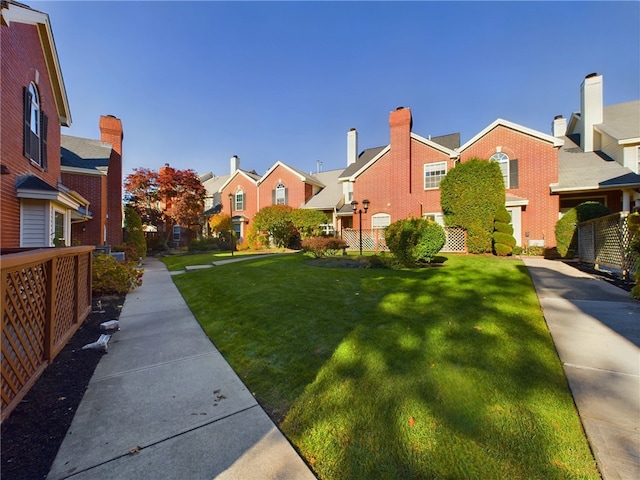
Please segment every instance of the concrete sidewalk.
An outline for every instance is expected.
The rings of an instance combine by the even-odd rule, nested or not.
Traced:
[[[546,321],[565,371],[572,394],[601,474],[604,480],[625,479],[640,480],[640,302],[630,299],[627,292],[561,262],[523,256],[534,283]]]
[[[48,475],[49,480],[66,479],[191,479],[316,479],[311,472],[204,333],[176,288],[166,267],[157,259],[149,258],[144,261],[144,285],[127,295],[120,317],[120,331],[114,333],[108,347],[108,354],[101,359]]]

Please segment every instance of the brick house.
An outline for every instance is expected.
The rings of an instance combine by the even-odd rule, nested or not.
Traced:
[[[1,173],[0,242],[1,248],[40,247],[71,244],[71,222],[83,222],[90,218],[88,199],[62,183],[60,164],[60,127],[71,125],[71,116],[66,92],[48,15],[15,2],[1,1],[0,6],[0,59],[1,104],[0,145]]]
[[[240,160],[236,155],[230,158],[230,174],[226,181],[220,185],[217,192],[222,212],[229,212],[231,209],[233,227],[238,243],[243,243],[248,232],[249,224],[259,209],[258,182],[261,177],[254,172],[245,171],[240,169]]]
[[[121,120],[113,116],[100,116],[99,126],[102,140],[97,140],[61,135],[61,163],[62,181],[75,190],[84,192],[91,205],[92,219],[80,224],[72,223],[72,242],[87,245],[119,245],[123,243],[122,215],[122,147],[123,133]]]

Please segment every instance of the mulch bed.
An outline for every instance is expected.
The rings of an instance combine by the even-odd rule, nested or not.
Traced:
[[[24,480],[44,479],[47,475],[98,363],[104,352],[90,349],[82,350],[83,346],[96,341],[102,332],[99,325],[109,320],[118,319],[126,296],[122,294],[97,297],[93,299],[94,313],[90,314],[82,325],[37,381],[21,402],[1,425],[1,464],[0,477],[4,480]],[[96,305],[99,300],[104,313],[98,313]]]

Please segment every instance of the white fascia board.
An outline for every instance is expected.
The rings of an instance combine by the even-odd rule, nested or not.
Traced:
[[[522,200],[516,200],[508,201],[510,200],[505,201],[505,206],[509,207],[514,206],[526,206],[529,204],[529,200],[525,199],[520,199]]]
[[[60,124],[67,127],[71,126],[71,117],[68,99],[62,75],[62,73],[48,14],[14,4],[9,3],[7,8],[1,10],[2,20],[8,27],[13,22],[36,26],[38,31],[47,69],[55,90],[57,88],[60,92],[60,96],[54,94],[54,97],[57,108]]]
[[[240,174],[242,175],[249,180],[257,185],[258,185],[259,182],[258,182],[249,176],[244,172],[241,170],[236,170],[233,175],[230,176],[217,191],[218,192],[222,192],[227,185],[232,182],[235,177],[236,176]]]
[[[433,141],[416,134],[412,132],[411,134],[411,138],[416,140],[439,151],[448,155],[450,159],[454,159],[459,157],[459,153],[453,150],[451,150]]]
[[[565,144],[562,139],[517,124],[500,118],[498,118],[488,126],[456,150],[457,152],[461,153],[488,133],[497,127],[502,126],[539,139],[550,143],[555,147],[559,147]]]
[[[107,172],[105,168],[104,170],[95,168],[87,169],[82,168],[78,167],[61,166],[61,172],[66,173],[86,175],[93,176],[107,176]]]
[[[357,171],[348,178],[348,181],[355,182],[356,178],[373,164],[385,154],[390,151],[390,145],[388,145],[377,155],[364,165]]]

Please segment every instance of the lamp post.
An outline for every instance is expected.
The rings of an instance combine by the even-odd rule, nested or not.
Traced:
[[[354,214],[358,212],[359,218],[359,248],[360,256],[362,256],[362,216],[363,210],[358,208],[358,202],[354,200],[351,203]],[[365,214],[369,208],[370,201],[366,199],[362,201]]]
[[[229,197],[230,213],[230,235],[231,255],[233,258],[234,254],[234,246],[235,248],[234,241],[233,218],[232,212],[233,210],[233,199],[234,195],[230,192],[228,196]]]

